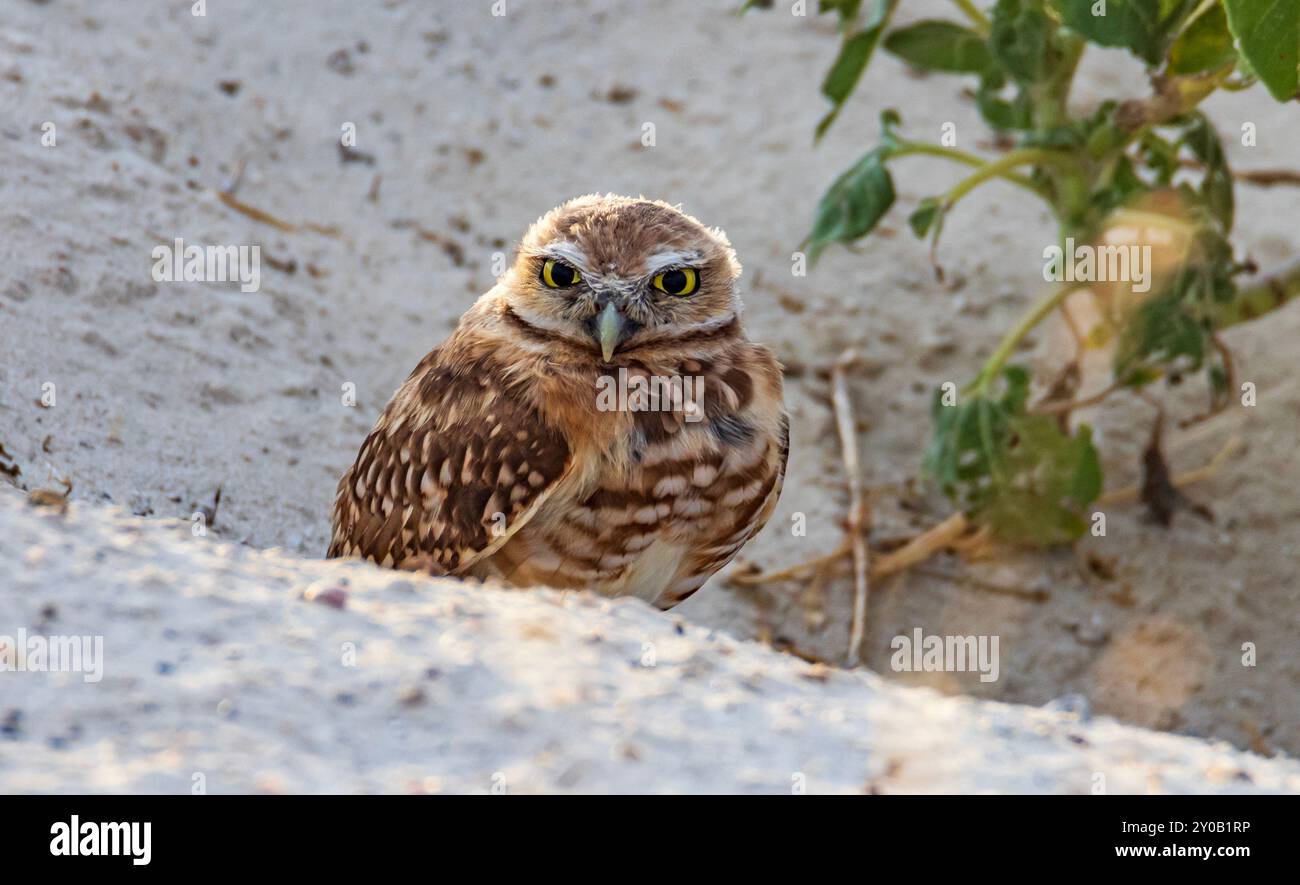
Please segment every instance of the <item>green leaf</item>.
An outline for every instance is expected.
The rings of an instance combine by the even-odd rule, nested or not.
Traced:
[[[1067,498],[1082,508],[1094,502],[1101,494],[1103,486],[1103,475],[1099,456],[1092,441],[1091,428],[1087,425],[1081,425],[1072,441],[1076,458],[1071,475],[1071,480],[1065,492]]]
[[[1013,364],[1005,367],[1003,371],[1003,377],[1005,388],[1000,404],[1001,408],[1010,413],[1017,413],[1023,411],[1027,403],[1028,399],[1031,376],[1030,372],[1022,366]]]
[[[1190,23],[1176,39],[1169,52],[1169,73],[1176,75],[1188,75],[1217,70],[1234,62],[1237,56],[1224,8],[1217,3],[1208,7]]]
[[[997,535],[1008,541],[1038,546],[1066,543],[1080,536],[1087,526],[1080,512],[1100,494],[1102,481],[1100,462],[1088,427],[1082,427],[1072,437],[1063,432],[1057,420],[1047,415],[1021,415],[1008,420],[1006,429],[1005,480],[992,488],[987,502],[977,515],[979,521],[991,526]]]
[[[1005,86],[1005,79],[1000,71],[994,74],[985,76],[976,94],[977,107],[984,120],[995,129],[1002,131],[1018,130],[1028,130],[1032,124],[1032,105],[1028,95],[1022,89],[1011,99],[1002,98],[1000,94]]]
[[[987,483],[991,474],[991,459],[996,453],[982,445],[982,427],[993,427],[995,433],[1001,428],[1001,414],[996,405],[981,396],[949,406],[944,404],[942,390],[936,390],[932,404],[931,415],[935,430],[925,457],[925,468],[934,478],[944,492],[969,507],[978,501],[981,487]]]
[[[1183,136],[1181,143],[1187,145],[1198,159],[1205,165],[1206,171],[1201,184],[1200,194],[1207,208],[1219,221],[1225,232],[1231,231],[1234,219],[1234,181],[1217,132],[1206,117],[1199,112],[1191,116],[1191,122]]]
[[[1143,302],[1126,324],[1115,356],[1114,371],[1116,379],[1127,386],[1140,387],[1152,377],[1151,369],[1156,365],[1164,365],[1174,372],[1195,372],[1202,366],[1209,345],[1207,324],[1197,320],[1183,304],[1184,294],[1176,284],[1169,293]]]
[[[1173,144],[1153,131],[1146,131],[1138,143],[1137,150],[1143,164],[1154,173],[1153,184],[1157,187],[1169,187],[1174,176],[1180,169],[1177,146]]]
[[[1164,55],[1164,49],[1172,32],[1194,5],[1197,0],[1104,0],[1052,0],[1052,4],[1060,14],[1066,25],[1090,41],[1102,46],[1126,48],[1151,65],[1159,64]]]
[[[1211,337],[1216,317],[1231,313],[1231,305],[1239,293],[1233,278],[1243,270],[1232,258],[1232,247],[1225,233],[1192,195],[1183,214],[1196,226],[1196,235],[1178,272],[1127,316],[1114,358],[1114,380],[1129,387],[1140,387],[1162,374],[1185,374],[1199,371],[1213,347]]]
[[[846,29],[856,20],[862,0],[819,0],[818,13],[823,14],[833,11],[839,16],[841,29]]]
[[[1141,194],[1150,192],[1150,187],[1137,175],[1132,162],[1128,156],[1120,155],[1108,175],[1093,194],[1090,201],[1100,218],[1114,209],[1131,204]]]
[[[994,62],[983,37],[974,31],[951,22],[936,20],[926,20],[891,32],[884,42],[885,49],[914,67],[924,70],[958,73],[983,73],[992,69]]]
[[[908,221],[911,228],[917,238],[924,238],[934,223],[940,212],[940,201],[936,198],[925,198],[918,207],[909,217]]]
[[[1129,135],[1116,122],[1115,117],[1116,101],[1105,101],[1099,106],[1092,119],[1088,124],[1084,141],[1088,156],[1095,160],[1099,160],[1115,149],[1126,143]]]
[[[1119,129],[1114,120],[1115,101],[1104,101],[1089,117],[1071,118],[1067,122],[1054,126],[1035,129],[1026,133],[1020,141],[1023,146],[1075,152],[1085,150],[1090,157],[1097,159],[1128,141],[1129,134]]]
[[[1240,51],[1254,72],[1278,101],[1286,101],[1295,97],[1300,90],[1300,4],[1286,0],[1224,0],[1230,30],[1237,40]]]
[[[993,57],[1019,82],[1032,83],[1045,79],[1050,69],[1052,24],[1043,7],[1043,0],[999,0],[993,11],[989,44]]]
[[[959,501],[977,523],[989,526],[1004,540],[1036,546],[1070,542],[1087,528],[1082,512],[1101,493],[1102,479],[1100,463],[1087,426],[1071,436],[1063,431],[1055,417],[1026,414],[1030,375],[1022,366],[1008,366],[1002,374],[1003,392],[997,399],[981,393],[955,405],[944,406],[941,393],[937,391],[931,409],[935,430],[924,465],[945,492]]]
[[[1084,518],[1067,507],[1028,490],[1007,489],[992,498],[989,505],[976,516],[976,521],[991,528],[996,536],[1006,541],[1027,546],[1051,546],[1070,543],[1083,535],[1088,526]]]
[[[867,154],[835,181],[819,201],[810,238],[810,260],[815,262],[827,244],[851,242],[869,233],[893,204],[895,195],[892,179],[884,164],[889,152],[887,148],[878,147]]]
[[[832,102],[833,108],[819,123],[815,132],[815,139],[819,140],[834,121],[846,100],[856,86],[872,55],[881,35],[896,7],[898,0],[876,0],[870,20],[864,29],[846,36],[836,59],[822,84],[822,93]],[[845,3],[841,2],[833,5],[822,4],[822,12],[829,8],[837,8],[843,20]],[[857,2],[853,2],[853,12],[856,16]]]

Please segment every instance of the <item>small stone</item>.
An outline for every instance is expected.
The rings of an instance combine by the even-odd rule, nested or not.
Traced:
[[[334,72],[344,76],[349,76],[355,72],[355,67],[350,54],[347,49],[338,49],[329,56],[326,61],[327,67]]]
[[[1078,721],[1085,722],[1091,718],[1090,704],[1086,696],[1078,692],[1057,697],[1043,705],[1044,710],[1061,713],[1071,714],[1077,717]]]
[[[347,602],[347,592],[340,587],[332,586],[327,588],[310,587],[302,594],[302,598],[308,601],[320,603],[336,609],[345,609]]]
[[[0,720],[0,735],[12,740],[16,740],[21,737],[22,727],[22,723],[24,716],[23,712],[17,708],[12,708],[5,713],[3,720]]]

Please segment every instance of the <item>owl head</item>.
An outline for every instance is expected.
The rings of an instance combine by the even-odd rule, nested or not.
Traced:
[[[540,217],[523,237],[516,261],[500,282],[509,309],[523,322],[607,365],[634,352],[713,332],[738,322],[740,303],[735,284],[742,270],[724,233],[663,202],[612,195],[590,195],[572,199]]]

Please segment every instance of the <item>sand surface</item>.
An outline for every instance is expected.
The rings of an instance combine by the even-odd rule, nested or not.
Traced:
[[[841,574],[815,599],[798,583],[743,591],[716,580],[670,616],[573,597],[525,599],[443,587],[396,619],[319,610],[293,601],[301,585],[363,570],[303,561],[323,554],[334,485],[391,392],[493,279],[493,265],[542,211],[577,193],[611,191],[661,197],[726,230],[744,265],[748,327],[787,363],[793,454],[778,514],[741,558],[771,569],[834,549],[847,500],[821,366],[852,344],[870,361],[853,379],[864,465],[882,539],[916,532],[947,516],[946,503],[915,483],[935,385],[970,378],[1007,324],[1039,294],[1047,215],[997,184],[964,203],[945,228],[943,285],[904,222],[913,204],[955,180],[960,171],[915,159],[899,169],[899,201],[882,234],[853,251],[833,248],[806,278],[791,275],[791,261],[823,188],[874,140],[879,109],[900,106],[908,132],[923,134],[955,121],[961,147],[979,151],[988,137],[957,79],[916,77],[883,56],[821,147],[809,137],[824,108],[816,90],[837,41],[829,20],[777,12],[736,17],[731,3],[510,1],[506,17],[493,18],[489,3],[217,2],[199,19],[182,3],[0,0],[0,439],[21,491],[71,482],[74,511],[102,540],[66,538],[91,559],[30,561],[22,539],[60,531],[10,503],[0,541],[0,633],[31,623],[35,588],[47,590],[66,617],[84,608],[86,629],[129,643],[142,624],[181,632],[174,651],[150,647],[113,688],[64,695],[24,686],[26,723],[43,747],[59,726],[36,725],[47,702],[67,717],[161,702],[126,686],[187,649],[205,660],[192,702],[172,676],[164,706],[193,727],[244,680],[263,686],[295,669],[287,650],[259,676],[263,642],[286,643],[302,617],[303,641],[323,657],[333,619],[363,617],[356,630],[391,646],[458,634],[474,656],[473,619],[451,610],[492,612],[494,628],[554,608],[569,638],[538,658],[562,669],[580,630],[617,630],[618,612],[634,612],[635,630],[670,631],[675,618],[740,640],[760,638],[839,662],[847,644],[852,585]],[[1101,715],[1267,753],[1300,753],[1297,444],[1300,392],[1293,369],[1300,310],[1294,306],[1227,335],[1260,400],[1168,440],[1175,470],[1200,465],[1235,434],[1247,444],[1217,477],[1190,490],[1217,518],[1150,527],[1131,504],[1108,511],[1109,532],[1070,551],[1010,555],[970,566],[945,558],[873,589],[865,663],[889,680],[1031,705],[1078,693]],[[338,691],[365,692],[341,682],[265,694],[269,707],[300,690],[298,736],[284,739],[283,758],[316,741],[300,764],[268,765],[289,789],[400,789],[420,766],[334,765],[352,752]],[[94,544],[109,545],[122,517],[94,511],[113,505],[151,520],[188,519],[222,490],[221,505],[203,552],[180,553],[153,583],[103,576],[123,598],[94,596]],[[1232,162],[1243,169],[1297,166],[1300,117],[1256,89],[1210,102]],[[970,673],[893,674],[889,639],[919,627],[927,632],[1000,635],[1001,678],[986,684]],[[243,293],[237,283],[157,283],[150,277],[151,249],[180,237],[198,243],[261,245],[261,290]],[[1295,255],[1294,190],[1239,188],[1239,243],[1265,268]],[[1132,483],[1154,410],[1126,399],[1096,415],[1111,488]],[[141,753],[101,786],[173,789],[177,780],[139,760],[172,750],[164,724],[133,736],[133,718],[113,712],[114,731]],[[3,741],[10,788],[67,788],[91,763],[45,748],[18,772]],[[1140,90],[1140,72],[1117,52],[1087,58],[1076,101]],[[417,677],[415,650],[377,679],[374,722],[402,721],[398,684]],[[896,695],[874,675],[834,676],[865,698],[899,697],[900,709],[937,703],[931,695]],[[625,788],[690,788],[686,761],[671,775],[651,765]],[[827,788],[860,788],[881,758],[852,768],[825,762]],[[247,629],[227,625],[211,649],[192,644],[203,618],[224,608]],[[224,206],[215,192],[238,179],[237,198],[285,222],[285,230]],[[452,790],[510,768],[484,750],[479,774],[437,769]],[[826,686],[789,675],[801,698],[845,722]],[[766,759],[753,784],[786,783],[798,763]],[[287,726],[270,716],[255,726],[223,725],[235,744]],[[803,665],[740,644],[745,659],[795,675]],[[971,786],[949,761],[935,758],[936,785]],[[557,768],[528,769],[533,789],[557,787]],[[352,122],[361,156],[341,157],[338,136]],[[1190,384],[1172,402],[1190,415],[1203,395]],[[726,708],[702,691],[684,718]],[[1245,121],[1257,125],[1258,146],[1245,149],[1233,137]],[[905,18],[936,14],[948,4],[909,1]],[[365,572],[364,588],[384,588],[400,578]],[[60,588],[64,568],[83,569],[82,583]],[[1135,747],[1192,745],[1125,736]],[[1258,666],[1241,666],[1245,642],[1258,648]],[[43,123],[56,125],[57,146],[41,145]],[[791,533],[795,513],[807,517],[807,535]],[[655,146],[641,144],[644,123],[655,124]],[[175,530],[134,535],[145,546]]]
[[[899,687],[865,671],[837,671],[665,615],[637,600],[605,600],[588,593],[509,591],[405,575],[357,563],[315,561],[193,535],[187,522],[133,517],[117,508],[77,507],[66,514],[31,510],[18,494],[0,491],[0,532],[25,550],[20,562],[0,557],[0,567],[23,569],[14,584],[17,613],[32,633],[102,636],[101,666],[78,672],[4,674],[0,792],[381,792],[400,793],[709,792],[858,792],[1239,793],[1300,791],[1300,764],[1090,718],[1084,705],[1046,711]]]

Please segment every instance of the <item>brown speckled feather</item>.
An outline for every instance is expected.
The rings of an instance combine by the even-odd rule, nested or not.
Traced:
[[[788,449],[788,425],[779,404],[780,376],[769,352],[747,342],[734,342],[733,351],[712,364],[690,359],[678,367],[683,374],[697,374],[704,379],[704,421],[686,423],[677,412],[636,412],[610,456],[598,460],[593,477],[580,488],[563,490],[486,563],[493,570],[489,574],[517,584],[596,589],[606,595],[635,595],[666,609],[689,597],[765,525],[779,497]]]
[[[764,526],[774,510],[783,480],[789,442],[780,367],[769,350],[745,338],[734,283],[741,270],[724,235],[661,203],[617,197],[585,197],[566,204],[541,218],[523,239],[515,265],[466,313],[453,336],[423,360],[394,396],[339,485],[329,556],[359,556],[387,566],[494,579],[511,585],[590,589],[607,596],[634,595],[666,609],[690,596]],[[649,408],[600,406],[600,384],[621,372],[628,378],[691,378],[703,396],[691,410],[679,394]],[[698,290],[677,298],[650,285],[664,267],[690,267],[699,276]],[[613,303],[624,320],[616,350],[607,359],[598,340],[596,314]],[[538,279],[547,261],[564,261],[582,282],[556,287]]]
[[[395,568],[428,570],[436,574],[460,572],[504,543],[563,476],[569,462],[569,449],[559,431],[541,421],[536,410],[498,362],[489,357],[460,363],[454,339],[425,358],[394,397],[361,448],[353,467],[340,480],[335,507],[335,525],[328,556],[356,555]]]

